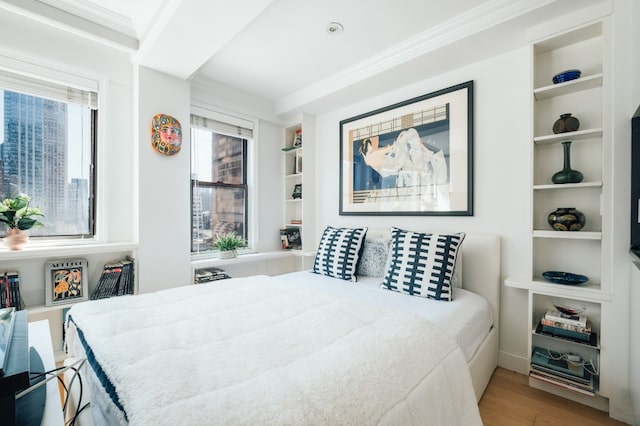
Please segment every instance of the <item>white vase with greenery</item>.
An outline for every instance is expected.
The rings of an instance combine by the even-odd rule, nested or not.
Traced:
[[[214,242],[214,246],[219,252],[219,258],[235,258],[237,255],[237,249],[248,246],[246,242],[242,237],[235,234],[235,232],[225,234],[221,235],[216,235]]]
[[[35,218],[39,216],[42,217],[43,213],[39,207],[30,207],[31,199],[26,195],[21,194],[15,197],[9,197],[4,199],[0,204],[0,222],[4,223],[8,228],[7,236],[4,239],[5,244],[12,250],[21,250],[28,241],[28,236],[24,231],[34,228],[40,228],[45,226]]]

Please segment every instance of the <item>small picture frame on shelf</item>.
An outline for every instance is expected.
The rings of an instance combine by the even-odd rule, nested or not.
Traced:
[[[88,300],[88,262],[84,259],[73,259],[69,260],[59,260],[46,262],[45,267],[45,306],[51,306],[73,303]]]
[[[302,173],[302,153],[298,151],[295,156],[295,174],[299,174]]]
[[[294,185],[294,189],[292,193],[292,199],[301,199],[302,197],[302,184],[300,183],[301,184],[296,184]]]
[[[293,147],[298,148],[302,146],[302,131],[301,129],[297,129],[295,133],[292,145]]]

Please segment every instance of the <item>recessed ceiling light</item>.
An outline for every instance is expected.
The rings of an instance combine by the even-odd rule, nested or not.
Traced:
[[[331,35],[336,35],[342,33],[344,29],[343,25],[337,22],[331,22],[327,24],[326,28],[326,32]]]

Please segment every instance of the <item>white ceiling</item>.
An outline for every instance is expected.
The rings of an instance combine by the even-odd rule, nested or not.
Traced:
[[[0,0],[0,7],[67,30],[129,52],[133,62],[182,78],[234,88],[271,104],[276,115],[299,110],[318,112],[330,107],[347,94],[351,100],[399,87],[398,80],[404,85],[525,44],[527,28],[577,9],[605,3],[609,0],[256,0]],[[330,35],[325,30],[328,22],[340,22],[344,27],[342,34]]]

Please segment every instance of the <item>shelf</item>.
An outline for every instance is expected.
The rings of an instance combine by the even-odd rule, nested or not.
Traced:
[[[597,188],[601,188],[604,184],[600,181],[596,182],[587,182],[564,184],[550,184],[534,185],[533,188],[535,190],[560,190],[564,189]]]
[[[23,250],[15,251],[11,251],[5,248],[0,248],[0,261],[30,259],[35,259],[49,257],[53,257],[60,258],[70,256],[78,256],[90,254],[107,253],[113,253],[123,251],[129,251],[137,249],[138,244],[133,242],[111,243],[98,243],[88,240],[79,240],[72,245],[55,245],[55,243],[36,242],[32,239],[29,243]]]
[[[600,335],[597,336],[597,343],[595,346],[588,343],[577,341],[579,340],[567,339],[564,338],[536,332],[535,327],[532,331],[532,336],[538,336],[545,339],[551,339],[555,341],[564,342],[574,345],[578,345],[585,348],[595,350],[600,350]]]
[[[600,23],[596,23],[572,30],[560,35],[554,36],[545,40],[539,41],[535,43],[535,54],[537,55],[566,47],[591,39],[602,36],[602,27]]]
[[[300,178],[302,177],[302,173],[295,173],[293,174],[285,175],[286,180],[287,179]]]
[[[602,233],[593,231],[553,231],[533,230],[533,238],[546,238],[565,239],[588,240],[602,240]]]
[[[566,141],[571,141],[573,142],[588,139],[601,138],[603,133],[603,128],[595,128],[593,129],[588,129],[549,135],[534,137],[534,143],[539,146],[544,145],[559,143]]]
[[[297,152],[302,152],[302,146],[298,147],[294,147],[284,148],[281,150],[286,154],[294,154]]]
[[[543,100],[578,92],[588,90],[602,86],[603,76],[602,72],[594,75],[584,77],[566,82],[542,87],[533,90],[535,100]]]
[[[611,300],[611,295],[604,293],[601,288],[600,283],[595,283],[589,282],[583,285],[575,286],[564,285],[551,283],[541,278],[528,279],[523,277],[511,277],[506,279],[504,283],[506,287],[515,288],[530,291],[534,293],[543,294],[558,297],[581,300],[597,303]]]

